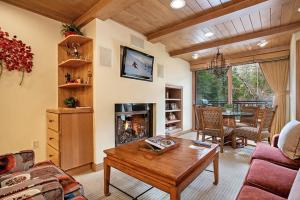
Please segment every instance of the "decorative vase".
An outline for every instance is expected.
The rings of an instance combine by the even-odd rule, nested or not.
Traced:
[[[68,31],[66,32],[64,32],[64,36],[66,37],[70,35],[77,35],[77,33],[76,32]]]

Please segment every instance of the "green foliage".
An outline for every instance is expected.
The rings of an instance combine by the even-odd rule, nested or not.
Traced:
[[[254,63],[255,64],[250,64],[238,66],[236,66],[232,68],[233,74],[233,99],[236,100],[259,100],[268,101],[272,100],[273,93],[266,80],[258,64]]]
[[[208,70],[202,70],[204,71],[200,71],[196,72],[196,79],[197,84],[196,88],[197,98],[197,103],[202,103],[203,99],[206,99],[212,101],[226,101],[227,99],[227,77],[219,78],[218,78]]]
[[[62,27],[61,33],[63,34],[67,32],[74,32],[78,34],[79,35],[83,35],[82,31],[81,33],[79,26],[78,28],[75,24],[63,24]]]
[[[68,97],[70,98],[66,98],[64,101],[64,103],[67,107],[74,108],[77,106],[78,102],[78,100],[77,99],[73,97]]]
[[[246,100],[255,100],[272,101],[273,92],[266,81],[264,76],[258,64],[254,63],[240,66],[234,66],[232,69],[233,95],[233,100],[237,100],[241,101]],[[196,98],[198,104],[202,104],[204,100],[213,101],[227,101],[227,89],[228,87],[227,76],[221,78],[217,78],[208,70],[202,70],[196,72]]]

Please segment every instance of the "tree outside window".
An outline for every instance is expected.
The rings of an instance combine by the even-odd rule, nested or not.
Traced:
[[[252,64],[248,64],[235,66],[232,67],[232,94],[234,102],[245,101],[255,101],[253,102],[261,101],[266,102],[266,104],[272,103],[273,93],[266,80],[257,62]],[[215,105],[222,106],[227,103],[228,97],[228,82],[226,74],[224,77],[218,78],[208,70],[201,70],[196,72],[196,103],[202,105],[200,104],[209,105]]]

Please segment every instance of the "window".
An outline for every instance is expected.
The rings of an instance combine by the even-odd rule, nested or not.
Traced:
[[[273,93],[266,80],[260,68],[258,63],[253,63],[255,64],[249,64],[236,66],[232,67],[232,80],[233,90],[232,92],[233,96],[233,100],[238,101],[272,101],[273,95]]]
[[[232,95],[232,99],[234,104],[243,104],[266,105],[271,105],[273,97],[273,93],[266,80],[260,68],[258,63],[252,63],[254,64],[249,64],[234,66],[231,68],[232,72],[228,74],[232,77],[232,88],[227,85],[231,83],[225,74],[224,77],[218,78],[208,70],[201,70],[196,72],[196,104],[203,105],[207,105],[224,106],[228,101],[228,94]],[[230,91],[228,91],[228,87],[233,89]]]
[[[228,85],[227,76],[222,77],[218,78],[208,70],[201,70],[196,72],[196,100],[197,104],[203,105],[212,104],[218,104],[218,102],[227,102],[227,90],[228,92],[227,85]]]

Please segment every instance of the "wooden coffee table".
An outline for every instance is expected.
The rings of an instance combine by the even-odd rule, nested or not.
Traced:
[[[214,185],[218,184],[218,164],[219,156],[218,145],[214,144],[209,148],[200,149],[193,145],[193,141],[177,138],[171,138],[181,144],[176,148],[168,151],[160,155],[145,152],[140,150],[139,147],[142,141],[140,141],[105,150],[104,153],[108,156],[104,158],[104,192],[106,196],[110,195],[109,189],[110,181],[110,175],[111,167],[115,168],[129,175],[170,194],[170,200],[180,200],[180,194],[201,172],[207,168],[207,166],[213,162],[214,174]],[[132,199],[137,199],[136,197]]]

